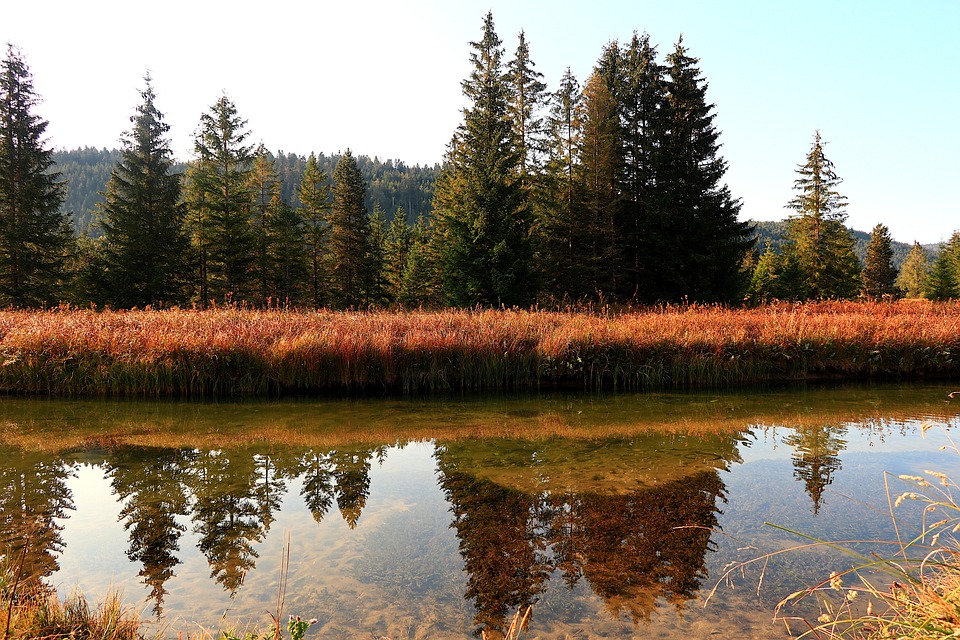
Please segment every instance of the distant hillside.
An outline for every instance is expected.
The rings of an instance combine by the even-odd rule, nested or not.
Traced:
[[[768,241],[775,252],[781,252],[786,238],[786,221],[762,221],[758,222],[752,221],[756,225],[757,239],[756,250],[763,253]],[[865,259],[871,233],[848,228],[855,241],[854,249],[862,264]],[[894,240],[892,244],[894,265],[898,270],[912,248],[912,243],[905,243]],[[928,258],[932,260],[939,250],[937,245],[923,245],[928,254]]]
[[[414,222],[420,214],[427,215],[431,212],[434,184],[440,165],[430,167],[408,166],[401,161],[372,159],[366,156],[357,156],[356,161],[366,185],[366,203],[368,212],[372,213],[376,202],[384,209],[388,220],[392,218],[398,207],[403,207],[409,221]],[[76,234],[100,235],[95,223],[97,205],[104,200],[100,193],[105,190],[110,174],[121,156],[120,150],[88,148],[54,152],[56,169],[67,183],[66,198],[61,210],[73,213]],[[292,206],[299,206],[298,190],[307,157],[291,153],[281,153],[274,157],[276,168],[282,181],[281,195]],[[318,163],[331,180],[339,155],[317,154]],[[175,166],[176,171],[183,172],[185,164]]]

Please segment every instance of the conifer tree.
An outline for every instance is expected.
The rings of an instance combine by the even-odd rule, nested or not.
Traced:
[[[539,277],[545,292],[558,300],[565,296],[592,293],[593,291],[583,291],[583,275],[581,261],[585,255],[584,231],[587,227],[584,218],[585,209],[581,206],[580,197],[583,190],[579,166],[582,116],[581,111],[582,95],[576,78],[568,67],[562,78],[558,90],[550,96],[550,111],[546,121],[546,165],[536,194],[533,236],[535,240]]]
[[[657,237],[656,242],[669,250],[662,254],[658,270],[660,286],[653,289],[659,300],[684,299],[712,302],[724,302],[739,299],[746,285],[740,264],[755,242],[752,226],[738,220],[740,201],[732,197],[728,187],[721,182],[728,166],[719,153],[719,132],[714,125],[714,106],[706,101],[707,84],[697,67],[698,59],[691,57],[680,39],[667,59],[665,68],[667,87],[662,117],[666,132],[659,147],[656,174],[657,205],[662,227],[671,231]]]
[[[385,213],[378,200],[374,206],[373,214],[369,221],[370,237],[370,251],[367,264],[372,276],[371,286],[368,294],[368,304],[381,306],[389,302],[389,285],[386,272],[386,261],[388,242],[388,228]]]
[[[621,70],[619,103],[622,125],[623,190],[624,198],[621,227],[624,250],[624,274],[621,292],[622,297],[652,298],[652,294],[659,286],[658,267],[670,259],[671,244],[668,240],[674,232],[660,216],[658,178],[658,150],[662,148],[666,132],[663,121],[666,103],[666,83],[663,77],[663,69],[656,59],[656,49],[651,45],[647,33],[639,37],[635,32],[629,46],[621,53]]]
[[[272,237],[271,222],[274,206],[274,195],[279,196],[281,185],[272,157],[262,143],[256,149],[248,176],[248,188],[252,197],[250,220],[254,252],[252,264],[252,278],[251,301],[261,305],[265,304],[268,297],[272,296],[271,286],[273,266],[271,241]]]
[[[54,171],[53,150],[45,148],[44,136],[48,123],[32,112],[40,100],[34,90],[32,76],[20,51],[8,44],[6,56],[0,63],[0,306],[38,306],[56,303],[59,299],[59,290],[63,283],[65,263],[73,236],[69,218],[59,212],[64,198],[64,188],[58,172]]]
[[[348,149],[338,162],[334,172],[333,198],[330,219],[329,255],[332,299],[336,305],[342,308],[352,308],[370,304],[374,281],[374,276],[370,259],[372,252],[370,224],[365,205],[365,187],[354,157]]]
[[[928,260],[926,250],[916,241],[903,263],[896,281],[896,286],[907,298],[917,298],[922,296],[926,285],[928,266]]]
[[[396,211],[387,231],[384,260],[384,269],[388,295],[392,300],[399,301],[403,278],[411,249],[413,245],[413,233],[406,219],[406,213],[401,205]]]
[[[201,272],[201,304],[205,306],[212,300],[222,299],[241,301],[250,293],[251,275],[255,251],[255,244],[250,223],[250,211],[252,196],[249,185],[249,176],[253,153],[253,148],[245,143],[250,134],[246,129],[246,120],[241,119],[232,100],[224,95],[212,105],[209,112],[202,115],[200,125],[194,137],[195,155],[194,168],[190,174],[191,190],[190,205],[196,241],[203,246],[204,257]]]
[[[892,240],[889,233],[889,229],[884,225],[878,223],[873,230],[867,250],[865,264],[861,273],[862,287],[862,294],[866,297],[876,299],[893,296],[896,292],[896,285],[897,271],[893,264],[893,257]]]
[[[308,252],[305,221],[297,211],[283,200],[279,189],[275,189],[272,195],[268,211],[268,235],[267,242],[269,271],[268,276],[268,295],[280,305],[298,305],[306,302],[307,298],[304,292],[309,281]]]
[[[114,168],[109,179],[100,212],[100,222],[104,238],[102,250],[108,302],[120,307],[155,305],[165,302],[175,304],[183,302],[189,242],[185,229],[185,210],[181,200],[181,176],[173,172],[174,158],[167,135],[169,126],[155,105],[156,96],[148,73],[141,95],[142,101],[131,118],[132,128],[122,139],[121,159]]]
[[[542,121],[539,111],[545,100],[546,85],[542,81],[542,73],[535,71],[535,65],[530,57],[529,46],[526,40],[525,33],[521,31],[518,38],[518,46],[514,58],[510,61],[505,78],[510,91],[508,113],[513,125],[519,160],[519,174],[522,186],[526,190],[531,187],[531,175],[538,173],[543,144],[542,137]]]
[[[300,184],[299,197],[301,203],[300,212],[305,224],[310,289],[314,308],[320,307],[325,301],[326,290],[324,270],[324,263],[326,259],[328,242],[331,189],[326,172],[319,167],[316,156],[312,153],[308,158]]]
[[[620,129],[616,102],[607,82],[595,72],[588,80],[584,89],[579,171],[582,190],[580,196],[585,215],[578,233],[583,234],[587,241],[586,251],[580,261],[581,278],[587,288],[573,292],[577,295],[598,295],[615,296],[621,281],[623,258],[619,222],[622,203],[620,185],[622,162],[619,133]]]
[[[529,226],[521,186],[517,178],[521,163],[508,113],[509,88],[503,71],[501,42],[495,31],[492,14],[488,13],[484,19],[482,39],[471,43],[471,73],[462,86],[469,105],[463,110],[464,118],[449,144],[444,170],[437,179],[434,206],[445,294],[449,303],[457,306],[488,305],[524,305],[532,301],[536,288],[532,280],[532,254],[529,239]]]
[[[404,269],[397,302],[409,307],[417,306],[434,307],[439,306],[443,303],[442,276],[440,269],[440,244],[443,238],[429,225],[421,214],[411,232],[411,246]]]
[[[944,300],[960,298],[960,231],[956,231],[952,236],[948,243],[940,245],[940,250],[928,274],[925,292],[926,297],[936,300]]]
[[[798,177],[793,184],[799,194],[786,205],[796,212],[789,220],[788,232],[789,240],[788,250],[794,254],[803,279],[800,297],[818,299],[854,297],[858,290],[859,263],[853,251],[854,240],[844,225],[846,200],[836,189],[841,181],[831,161],[825,157],[819,131],[817,131],[805,163],[797,168]]]

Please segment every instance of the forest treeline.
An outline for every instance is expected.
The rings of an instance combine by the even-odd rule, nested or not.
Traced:
[[[56,154],[45,146],[46,122],[33,112],[38,102],[23,54],[10,44],[0,74],[0,305],[30,307],[62,302],[132,307],[237,303],[307,307],[363,308],[383,306],[517,306],[595,302],[650,304],[691,301],[729,303],[909,295],[950,298],[960,293],[960,234],[956,234],[931,264],[923,248],[915,245],[897,273],[887,227],[876,226],[861,264],[848,229],[839,179],[818,132],[797,174],[783,244],[757,244],[755,225],[739,220],[740,202],[723,182],[726,170],[705,79],[681,38],[664,57],[645,34],[607,44],[583,85],[568,69],[552,92],[535,67],[524,32],[509,59],[489,12],[484,18],[480,39],[470,44],[471,73],[461,82],[466,105],[441,166],[421,168],[351,154],[298,156],[251,145],[248,124],[226,92],[203,113],[195,133],[193,157],[182,164],[174,158],[149,75],[118,152],[80,151]],[[64,213],[67,179],[97,181],[107,179],[94,219],[86,216],[93,202],[80,201],[75,219]]]
[[[88,235],[95,238],[103,234],[97,223],[97,212],[104,199],[104,193],[113,170],[122,159],[122,150],[86,147],[77,149],[54,151],[52,159],[65,184],[64,200],[60,210],[66,215],[71,215],[77,236]],[[366,188],[366,211],[373,211],[377,205],[383,208],[389,221],[401,207],[411,224],[421,216],[430,216],[434,184],[440,166],[409,166],[399,160],[372,158],[363,155],[355,157]],[[299,187],[308,157],[290,152],[268,152],[268,159],[273,162],[281,182],[280,193],[283,202],[295,208],[301,206],[299,199]],[[317,165],[328,175],[332,175],[341,154],[316,153]],[[181,175],[187,168],[187,163],[175,161],[170,170]]]

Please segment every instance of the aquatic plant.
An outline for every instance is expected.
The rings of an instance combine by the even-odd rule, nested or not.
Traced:
[[[533,310],[470,310],[379,312],[304,312],[250,309],[101,311],[60,308],[42,312],[0,311],[0,390],[72,396],[109,395],[206,397],[315,392],[409,392],[561,386],[628,389],[721,387],[773,381],[819,378],[942,377],[960,375],[960,303],[818,303],[739,309],[697,306],[667,306],[639,312],[552,312]]]

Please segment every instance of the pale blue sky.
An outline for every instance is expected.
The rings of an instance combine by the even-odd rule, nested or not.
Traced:
[[[849,200],[849,225],[868,232],[877,222],[889,226],[895,239],[929,243],[946,239],[960,224],[956,192],[960,130],[956,115],[960,92],[960,0],[869,1],[591,1],[458,0],[246,3],[201,0],[157,2],[51,0],[5,6],[0,38],[22,48],[44,101],[36,111],[48,120],[51,145],[115,147],[136,105],[145,70],[151,69],[160,108],[168,118],[175,154],[188,159],[198,118],[226,89],[254,137],[273,150],[334,152],[349,147],[356,153],[403,160],[409,164],[439,162],[461,114],[460,82],[468,72],[469,41],[479,38],[482,17],[490,8],[510,58],[520,29],[525,29],[533,59],[552,91],[568,65],[583,83],[608,40],[628,40],[634,30],[648,33],[663,56],[671,50],[680,33],[708,81],[732,192],[743,200],[742,217],[765,220],[785,218],[797,164],[803,161],[816,129],[820,130]]]

